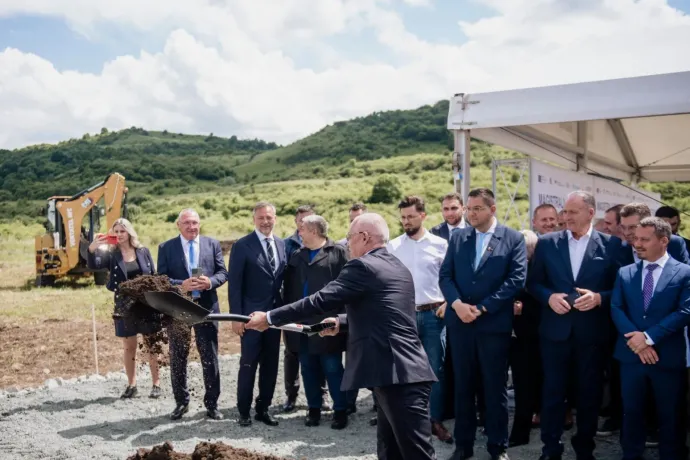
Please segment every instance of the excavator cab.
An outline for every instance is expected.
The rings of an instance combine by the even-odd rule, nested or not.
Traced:
[[[57,278],[69,277],[80,277],[93,276],[97,285],[106,284],[108,274],[107,270],[94,270],[87,267],[88,248],[95,236],[101,229],[101,217],[106,217],[106,231],[120,217],[127,217],[125,177],[113,172],[104,181],[95,185],[72,196],[54,196],[49,198],[45,208],[45,233],[36,237],[35,245],[36,273],[36,286],[52,286]]]

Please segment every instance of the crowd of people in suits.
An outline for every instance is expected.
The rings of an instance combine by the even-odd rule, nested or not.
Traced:
[[[283,331],[285,396],[283,412],[294,412],[301,379],[308,406],[304,424],[319,426],[323,410],[333,410],[332,429],[345,429],[361,388],[372,389],[380,459],[436,459],[431,437],[456,446],[451,460],[473,458],[478,424],[483,426],[491,459],[508,459],[507,448],[529,443],[531,429],[540,426],[543,460],[562,458],[564,448],[562,438],[575,412],[577,430],[571,441],[578,460],[594,459],[595,437],[619,433],[625,460],[641,459],[646,446],[658,445],[661,460],[686,458],[687,331],[690,320],[690,243],[677,235],[681,214],[667,205],[658,209],[654,218],[646,204],[632,203],[612,207],[597,221],[595,197],[584,191],[570,193],[561,212],[548,203],[534,209],[531,230],[516,231],[498,222],[494,194],[481,187],[470,192],[466,204],[457,192],[441,197],[443,223],[426,230],[426,204],[420,196],[406,196],[398,205],[402,234],[392,239],[384,218],[357,202],[349,210],[350,229],[344,240],[332,241],[328,222],[307,204],[295,210],[295,233],[284,239],[275,235],[276,208],[268,202],[257,203],[252,212],[255,230],[234,243],[227,271],[218,241],[199,235],[200,217],[192,208],[181,211],[177,223],[180,235],[159,246],[157,271],[148,249],[142,247],[131,223],[121,218],[111,228],[119,243],[104,255],[95,250],[106,241],[99,237],[90,248],[89,265],[110,268],[109,289],[115,292],[115,335],[123,338],[128,384],[122,397],[136,395],[134,364],[137,334],[149,336],[167,325],[170,337],[171,381],[176,404],[170,418],[179,420],[189,409],[186,371],[191,329],[161,319],[150,308],[118,294],[118,283],[145,273],[165,274],[211,312],[219,312],[217,289],[227,281],[230,312],[251,316],[250,323],[231,323],[242,344],[237,391],[238,425],[252,426],[251,405],[255,420],[274,427],[279,422],[271,413],[279,368],[281,331],[272,327],[295,322],[309,324],[327,321],[337,325],[315,337]],[[194,333],[203,368],[207,417],[223,419],[217,405],[220,390],[217,322],[195,324]],[[509,431],[508,388],[512,379],[516,413]],[[160,397],[160,384],[151,358],[154,385],[150,397]],[[456,418],[452,435],[443,423],[448,418]],[[605,389],[609,404],[601,408]]]

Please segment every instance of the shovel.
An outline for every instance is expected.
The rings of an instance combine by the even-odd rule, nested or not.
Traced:
[[[203,307],[174,292],[166,291],[164,292],[145,292],[144,295],[149,306],[161,312],[190,326],[201,322],[220,321],[227,321],[247,323],[250,319],[249,316],[234,314],[217,314],[211,313]],[[306,334],[310,336],[317,334],[321,331],[335,327],[335,323],[319,323],[312,325],[303,325],[291,323],[279,327],[271,326],[271,328]]]

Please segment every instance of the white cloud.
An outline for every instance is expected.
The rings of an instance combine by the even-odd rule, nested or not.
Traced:
[[[84,35],[98,41],[104,25],[165,36],[165,46],[159,52],[120,57],[105,64],[98,74],[58,71],[47,60],[12,48],[0,52],[0,147],[15,147],[42,141],[55,141],[99,130],[103,125],[113,130],[134,125],[154,129],[258,137],[285,143],[317,130],[327,123],[380,110],[414,107],[448,97],[457,92],[473,92],[688,70],[688,62],[681,59],[690,40],[690,17],[673,9],[661,0],[584,0],[578,3],[552,0],[481,0],[494,11],[496,16],[457,24],[468,40],[458,45],[434,44],[408,31],[391,0],[254,0],[250,2],[223,0],[117,0],[13,0],[0,3],[0,17],[21,14],[39,14],[60,17]],[[394,58],[376,63],[344,59],[328,38],[352,35],[366,28],[373,30],[378,41]],[[321,55],[325,64],[317,70],[298,66],[290,53],[295,47]]]

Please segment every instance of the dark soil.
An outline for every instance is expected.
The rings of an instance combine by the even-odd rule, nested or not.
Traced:
[[[127,458],[127,460],[284,460],[283,458],[270,455],[266,455],[253,452],[243,449],[235,448],[221,442],[216,443],[202,442],[198,444],[192,454],[187,454],[175,452],[171,442],[167,442],[162,445],[155,446],[151,449],[141,448],[137,450],[136,454]]]

